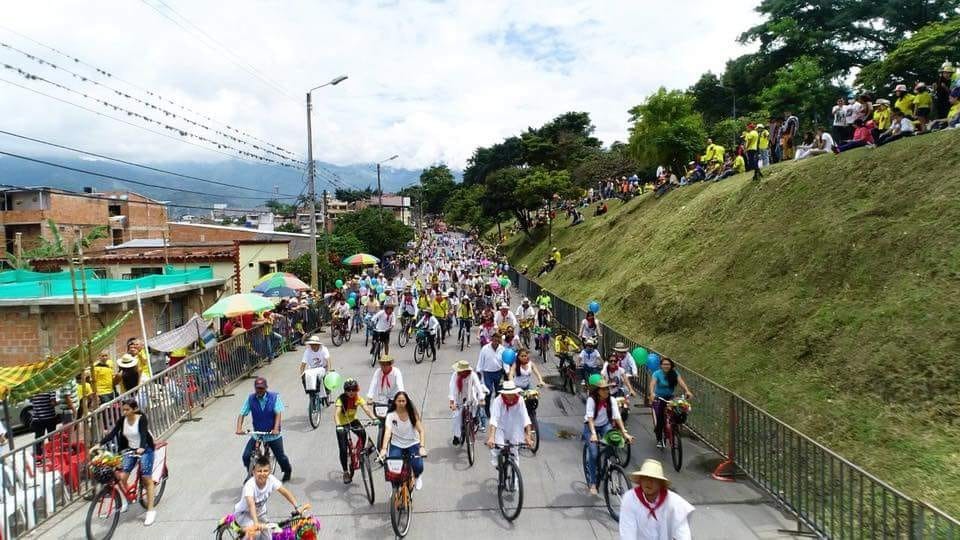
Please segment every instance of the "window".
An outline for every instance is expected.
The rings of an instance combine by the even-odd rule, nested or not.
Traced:
[[[163,267],[131,267],[130,279],[135,279],[146,276],[152,275],[163,274]]]
[[[123,229],[112,229],[112,245],[115,246],[119,245],[123,243]]]
[[[121,210],[121,206],[118,204],[109,204],[108,207],[108,213],[109,217],[114,217],[122,215]]]

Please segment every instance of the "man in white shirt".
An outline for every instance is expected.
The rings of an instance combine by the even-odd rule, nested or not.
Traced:
[[[501,346],[501,337],[499,333],[493,333],[490,338],[490,342],[482,347],[480,351],[476,367],[476,371],[481,378],[489,396],[495,396],[500,388],[500,383],[504,374],[504,369],[502,359],[503,348]],[[485,406],[488,419],[491,399],[488,399]]]
[[[532,422],[520,395],[522,391],[517,387],[513,381],[506,381],[500,391],[499,396],[492,401],[490,408],[489,428],[486,445],[491,449],[491,463],[495,468],[499,451],[495,446],[507,444],[518,445],[524,442],[528,447],[533,447],[532,432]],[[519,461],[519,448],[515,446],[510,450],[515,460]]]
[[[374,334],[373,336],[374,340],[380,340],[384,354],[389,356],[390,333],[396,324],[396,317],[394,313],[394,306],[393,301],[388,299],[385,303],[383,309],[379,310],[371,319]],[[373,353],[373,343],[369,352]]]
[[[813,147],[805,151],[798,151],[795,156],[794,160],[797,161],[814,156],[831,153],[834,151],[835,143],[833,138],[828,132],[827,134],[822,126],[817,129],[817,135],[815,143]]]
[[[324,386],[320,383],[327,372],[333,370],[332,363],[328,349],[322,343],[319,336],[313,335],[305,342],[306,347],[303,354],[299,371],[305,389],[308,393],[319,392],[322,398],[326,398],[326,391]]]
[[[394,363],[393,359],[390,355],[386,354],[379,358],[379,366],[374,372],[368,390],[367,396],[370,401],[385,403],[391,402],[397,393],[404,390],[404,386],[402,374],[398,368],[394,367]]]
[[[508,324],[513,327],[515,336],[519,334],[519,324],[516,317],[509,309],[509,305],[503,301],[499,306],[498,310],[494,315],[494,326],[498,328],[504,323]]]
[[[515,315],[519,322],[530,321],[531,326],[532,322],[536,315],[536,311],[530,304],[529,298],[523,298],[520,306],[516,310]]]
[[[432,311],[429,309],[423,309],[421,312],[422,317],[415,327],[425,329],[427,334],[429,345],[431,349],[433,359],[436,360],[436,344],[441,327],[438,319],[432,316]]]
[[[472,407],[476,415],[478,407],[485,396],[487,391],[476,372],[472,370],[468,362],[464,360],[460,360],[452,366],[453,370],[449,385],[449,407],[452,412],[452,418],[453,446],[459,445],[462,432],[462,412],[465,406]]]
[[[676,493],[669,490],[670,482],[664,475],[662,464],[655,459],[646,459],[640,469],[630,475],[637,487],[622,495],[619,516],[619,531],[621,540],[642,540],[653,539],[676,540],[692,540],[689,523],[689,516],[694,509],[692,505]]]

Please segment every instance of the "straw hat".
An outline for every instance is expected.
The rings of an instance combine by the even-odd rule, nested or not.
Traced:
[[[515,382],[511,380],[504,382],[500,391],[500,394],[507,394],[509,395],[514,394],[518,394],[522,393],[522,390],[516,386]]]
[[[319,337],[315,335],[312,335],[311,337],[307,339],[304,343],[307,345],[311,345],[315,344],[317,345],[321,345],[322,343]]]
[[[135,366],[138,364],[138,360],[133,356],[129,354],[123,354],[117,361],[117,366],[120,368],[130,368]]]
[[[664,476],[662,463],[654,459],[646,459],[642,464],[640,469],[629,474],[632,481],[637,482],[642,478],[649,478],[663,481],[668,488],[670,485],[670,481]]]
[[[386,355],[382,355],[379,359],[378,362],[382,364],[385,363],[389,363],[393,364],[394,360],[391,355],[385,354]]]
[[[898,84],[897,86],[896,84],[894,91],[896,92],[900,91],[905,92],[907,92],[907,88],[905,84]]]
[[[460,360],[456,362],[456,363],[452,365],[452,369],[457,372],[463,371],[467,371],[471,369],[470,363],[464,360]]]
[[[630,351],[629,350],[623,342],[616,342],[613,348],[614,352],[621,352],[625,353]]]

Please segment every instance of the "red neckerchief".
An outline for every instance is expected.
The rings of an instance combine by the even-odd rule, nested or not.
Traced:
[[[593,319],[587,319],[588,327],[591,328],[595,328],[596,326],[596,320],[595,318]]]
[[[357,407],[356,402],[357,404],[357,396],[351,397],[344,393],[343,405],[344,403],[344,414],[351,410],[355,410]]]
[[[657,517],[655,511],[665,503],[667,496],[667,487],[662,486],[658,495],[656,502],[652,505],[648,503],[645,495],[641,488],[637,486],[634,491],[643,506],[648,509],[650,516],[657,520]]]
[[[457,372],[457,378],[456,382],[458,391],[458,393],[462,393],[463,389],[463,384],[466,379],[470,376],[472,372],[468,370]]]
[[[519,399],[515,400],[512,404],[507,402],[506,400],[502,400],[507,410],[517,405],[520,401]]]
[[[384,367],[382,367],[380,372],[382,373],[380,382],[381,386],[381,389],[385,388],[389,388],[392,386],[388,376],[391,371],[392,373],[392,365]]]
[[[615,373],[618,369],[619,368],[619,364],[615,363],[608,363],[608,373]]]

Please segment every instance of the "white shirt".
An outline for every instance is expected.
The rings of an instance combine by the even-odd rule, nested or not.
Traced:
[[[391,399],[400,391],[404,390],[402,374],[398,368],[393,367],[386,377],[386,381],[389,382],[389,386],[380,386],[383,382],[383,375],[382,370],[379,366],[374,372],[368,391],[367,397],[372,400],[380,400],[380,398]]]
[[[335,316],[342,319],[349,319],[352,313],[352,308],[346,303],[341,304],[337,304],[334,308],[334,312]]]
[[[522,398],[513,406],[508,409],[501,396],[497,396],[490,405],[490,426],[496,427],[495,443],[502,445],[508,442],[512,444],[521,444],[524,440],[524,431],[526,426],[532,425]]]
[[[591,352],[585,349],[579,353],[580,360],[583,365],[593,368],[597,368],[601,367],[602,359],[598,350],[594,348]]]
[[[835,145],[835,143],[832,137],[829,133],[824,132],[821,136],[821,139],[823,143],[823,150],[830,152],[832,152]]]
[[[580,335],[583,339],[597,337],[601,322],[594,316],[594,320],[595,326],[592,328],[590,327],[586,319],[582,320],[580,327]]]
[[[521,320],[528,319],[533,319],[536,315],[536,310],[531,306],[527,306],[525,309],[522,305],[517,308],[515,315],[517,319]]]
[[[501,346],[494,350],[492,344],[488,343],[481,348],[478,358],[477,364],[475,368],[477,372],[495,372],[503,370],[502,354],[505,348]]]
[[[399,304],[401,313],[404,313],[414,317],[417,317],[418,311],[416,300],[411,296],[408,302],[405,298],[401,298]]]
[[[512,312],[508,311],[506,315],[502,315],[502,311],[498,309],[494,315],[494,323],[495,327],[499,327],[501,323],[505,323],[509,324],[514,327],[515,332],[519,332],[519,324],[516,317]]]
[[[452,373],[449,385],[449,390],[448,399],[457,404],[461,404],[465,399],[469,405],[476,406],[482,401],[487,390],[480,380],[476,371],[471,371],[469,376],[463,382],[463,391],[458,391],[457,384],[458,372]]]
[[[247,497],[253,497],[256,509],[256,515],[261,516],[266,515],[266,503],[271,493],[282,487],[282,483],[273,474],[269,475],[263,489],[256,484],[256,479],[252,477],[244,484],[240,501],[235,506],[235,512],[238,513],[244,512],[251,515],[253,514],[247,506]]]
[[[417,327],[422,328],[426,328],[427,332],[431,335],[435,335],[439,332],[440,326],[439,320],[435,317],[431,316],[428,321],[425,316],[417,323]]]
[[[302,356],[301,364],[305,364],[308,369],[322,368],[326,369],[330,355],[328,350],[322,343],[317,351],[313,351],[311,345],[307,345]]]
[[[140,417],[138,414],[133,424],[130,424],[126,418],[121,419],[123,423],[122,427],[122,431],[128,442],[128,447],[131,449],[139,449],[141,445],[141,439],[139,431],[139,425]]]
[[[636,489],[632,489],[622,496],[619,516],[619,531],[621,540],[692,540],[688,519],[690,514],[695,509],[692,505],[674,492],[668,490],[666,499],[662,505],[655,511],[656,519],[650,515],[650,511],[641,503],[636,494]]]
[[[374,325],[374,330],[378,332],[388,332],[396,323],[396,314],[392,313],[388,315],[385,310],[380,310],[373,316],[372,321]]]
[[[611,397],[608,398],[610,402],[607,407],[604,408],[594,417],[596,410],[596,402],[592,396],[587,399],[584,420],[586,423],[589,419],[593,419],[594,427],[601,427],[610,424],[611,420],[621,420],[619,409],[615,399]],[[612,409],[612,419],[610,412]]]
[[[914,127],[913,122],[906,118],[902,118],[899,124],[899,133],[914,132]]]
[[[396,412],[389,412],[385,420],[386,425],[390,426],[392,435],[391,436],[390,444],[402,448],[407,448],[420,443],[419,435],[409,418],[405,421],[401,420]]]
[[[612,386],[611,391],[612,392],[619,390],[627,391],[626,387],[625,380],[630,374],[622,368],[623,363],[620,363],[620,367],[612,374],[608,371],[609,362],[604,362],[601,370],[601,374],[604,380],[605,380]]]
[[[522,365],[518,362],[514,364],[515,370],[513,380],[517,387],[524,389],[530,389],[533,385],[533,376],[532,365],[529,361],[525,367],[521,366]]]

